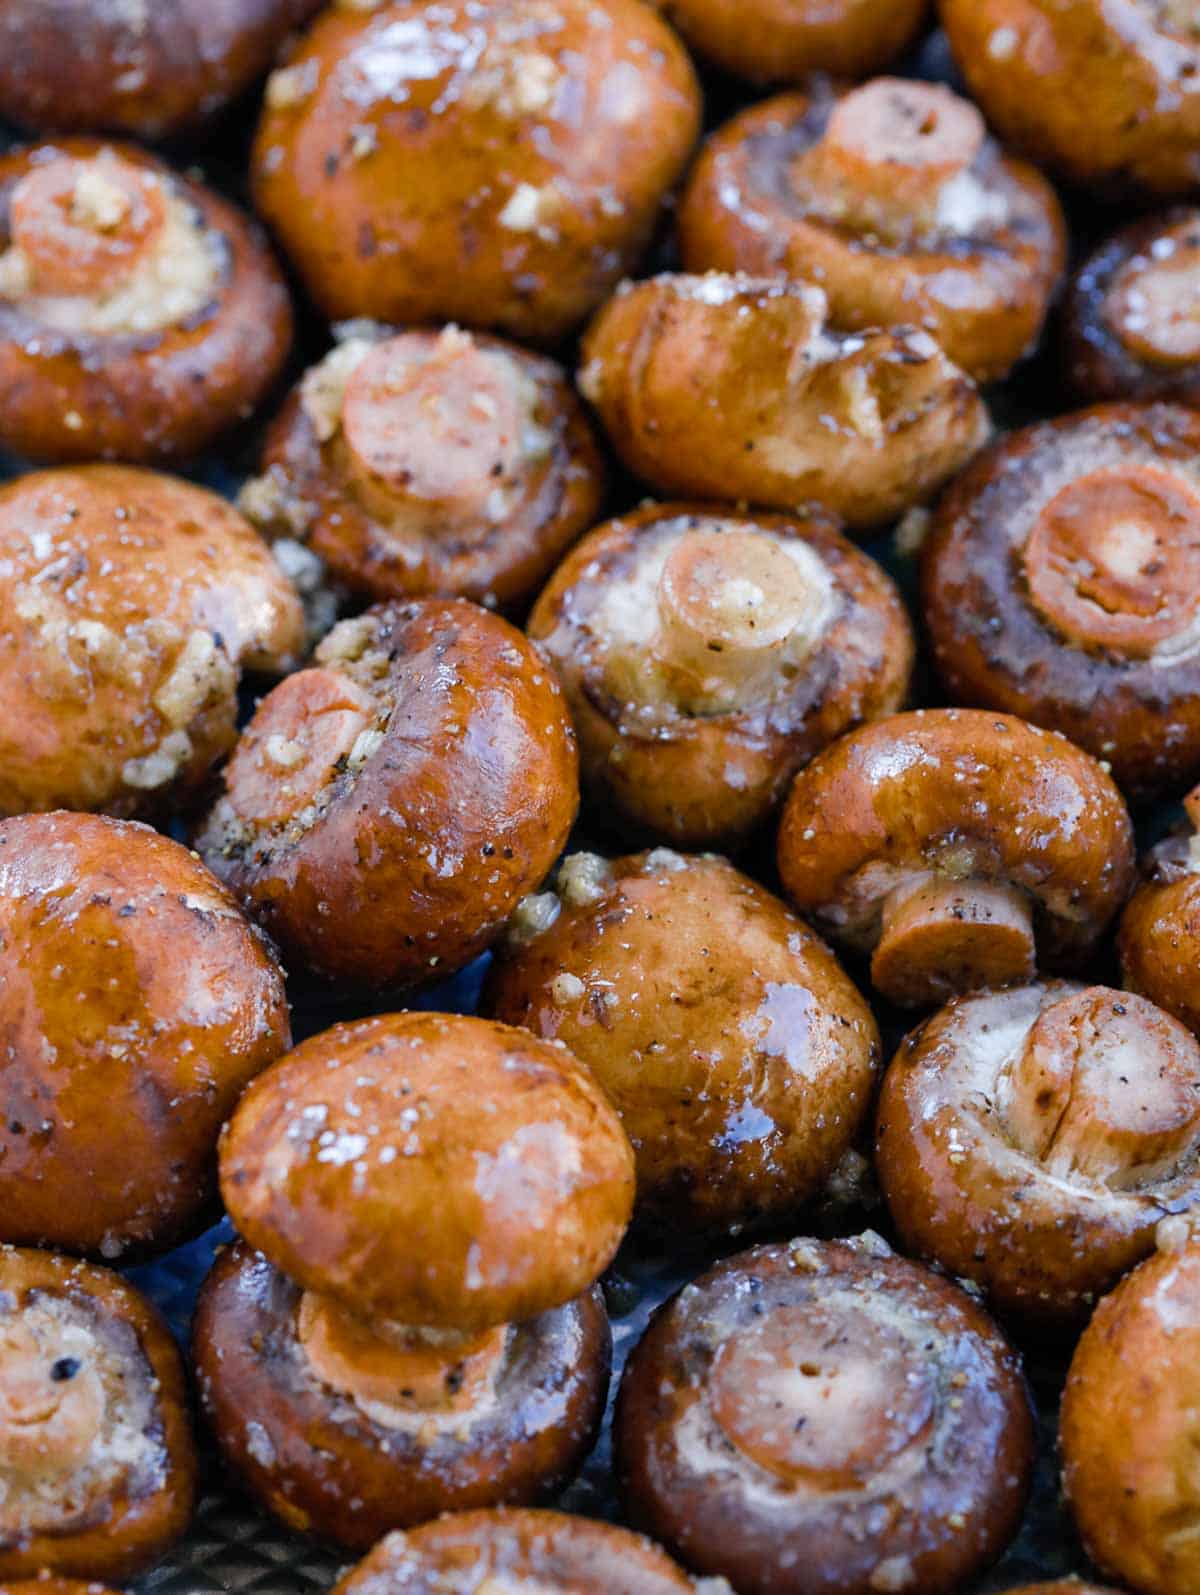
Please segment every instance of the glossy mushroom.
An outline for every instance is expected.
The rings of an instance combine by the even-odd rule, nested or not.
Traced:
[[[641,0],[515,0],[503,6],[480,6],[473,0],[399,0],[369,5],[343,0],[320,16],[285,69],[271,77],[254,147],[252,177],[257,207],[277,234],[318,306],[330,317],[369,316],[385,322],[455,321],[553,343],[576,326],[641,254],[665,196],[680,175],[699,131],[699,90],[687,56],[670,28]]]
[[[1123,982],[1132,991],[1141,993],[1200,1035],[1200,840],[1200,787],[1186,797],[1187,822],[1150,850],[1143,862],[1142,879],[1124,911],[1118,940]]]
[[[0,444],[33,459],[57,461],[115,458],[140,462],[194,455],[220,434],[248,417],[279,374],[291,343],[291,311],[285,284],[256,227],[215,192],[132,146],[75,138],[0,152]]]
[[[173,1339],[149,1303],[117,1273],[44,1252],[0,1246],[0,1525],[0,1580],[34,1579],[41,1571],[55,1578],[127,1581],[154,1563],[186,1529],[193,1505],[196,1465],[182,1366]]]
[[[929,0],[893,0],[882,6],[878,0],[742,0],[665,0],[663,11],[693,49],[720,68],[760,82],[799,81],[812,72],[825,71],[848,77],[863,77],[894,60],[912,44],[928,19]]]
[[[1136,800],[1178,790],[1200,775],[1200,418],[1180,405],[1105,405],[1026,428],[1003,438],[954,483],[937,508],[923,548],[922,607],[938,669],[952,700],[1001,709],[1061,732],[1110,765],[1119,784]]]
[[[331,352],[307,372],[269,432],[260,474],[245,487],[238,503],[267,536],[303,540],[343,584],[376,599],[448,593],[508,608],[530,597],[569,545],[596,519],[603,492],[602,464],[589,426],[560,366],[505,342],[451,327],[395,333],[372,324],[350,323]]]
[[[238,683],[243,669],[277,673],[291,666],[303,644],[304,618],[296,593],[249,524],[217,495],[177,479],[127,467],[99,465],[33,472],[0,487],[0,659],[0,815],[64,807],[135,815],[191,795],[235,740]]]
[[[688,497],[751,502],[787,510],[813,500],[857,528],[886,521],[928,497],[968,461],[989,435],[988,414],[972,382],[948,361],[928,334],[908,328],[848,335],[829,330],[825,292],[807,283],[713,272],[703,276],[667,274],[623,285],[593,321],[582,346],[579,388],[597,410],[615,448],[631,472],[662,492]]]
[[[484,1003],[496,1017],[563,1043],[589,1067],[620,1114],[637,1156],[639,1214],[673,1233],[731,1228],[792,1215],[823,1188],[854,1139],[868,1108],[879,1058],[879,1034],[869,1009],[828,950],[776,898],[724,861],[711,856],[689,858],[661,849],[608,863],[592,854],[571,854],[560,867],[554,891],[529,898],[521,906],[490,975]]]
[[[1004,1595],[1120,1595],[1119,1591],[1072,1576],[1064,1579],[1043,1583],[1023,1585],[1004,1592]]]
[[[871,980],[891,1000],[906,1006],[934,1003],[968,990],[1030,978],[1038,966],[1072,968],[1083,965],[1127,894],[1134,867],[1132,827],[1120,794],[1099,764],[1061,736],[1036,729],[1012,716],[945,708],[899,715],[848,734],[799,773],[784,808],[777,856],[784,887],[801,914],[838,945],[871,956]]]
[[[1002,153],[975,106],[942,86],[898,78],[881,78],[841,93],[819,78],[803,92],[778,96],[740,113],[710,138],[690,178],[680,207],[679,228],[683,262],[690,271],[737,271],[804,278],[824,289],[832,326],[853,331],[915,323],[932,334],[951,361],[980,382],[998,379],[1035,346],[1065,260],[1065,227],[1054,192],[1035,169]]]
[[[741,1595],[874,1595],[890,1590],[949,1595],[1000,1554],[1020,1522],[1034,1455],[1032,1415],[1018,1360],[983,1311],[957,1287],[893,1254],[877,1236],[843,1242],[798,1241],[749,1251],[719,1264],[663,1307],[630,1358],[620,1391],[615,1430],[620,1485],[633,1518],[699,1572],[725,1575]]]

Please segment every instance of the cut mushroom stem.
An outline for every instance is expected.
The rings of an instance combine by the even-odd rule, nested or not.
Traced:
[[[1107,299],[1104,315],[1117,332],[1123,344],[1135,357],[1152,366],[1182,367],[1200,360],[1200,301],[1195,290],[1200,273],[1200,243],[1176,240],[1174,250],[1160,258],[1140,257],[1120,274]]]
[[[871,973],[875,986],[898,1005],[914,1006],[943,1001],[956,993],[1028,979],[1035,973],[1035,945],[1030,904],[1025,894],[1011,885],[974,878],[931,877],[894,889],[883,903],[881,936],[872,958]]]
[[[39,1481],[74,1473],[84,1465],[99,1435],[104,1412],[104,1394],[98,1377],[75,1356],[62,1355],[54,1348],[51,1324],[43,1326],[50,1332],[40,1334],[17,1318],[0,1327],[0,1456],[6,1471]]]
[[[11,242],[26,260],[34,293],[102,296],[110,292],[115,283],[129,276],[158,240],[166,217],[166,199],[162,185],[154,174],[107,151],[91,161],[63,156],[32,166],[16,185],[10,198],[9,219]]]

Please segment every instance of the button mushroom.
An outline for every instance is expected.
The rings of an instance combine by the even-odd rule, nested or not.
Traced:
[[[1120,794],[1099,764],[1064,739],[1007,716],[968,710],[929,710],[891,717],[845,736],[799,773],[783,811],[778,860],[783,884],[796,906],[836,943],[871,956],[871,980],[890,1000],[907,1006],[936,1002],[966,990],[1030,978],[1039,959],[1052,967],[1082,965],[1126,896],[1134,866],[1131,824]]]
[[[877,70],[904,52],[927,22],[930,0],[892,0],[882,7],[877,0],[665,0],[664,12],[696,52],[726,70],[757,81],[797,81],[818,70],[859,78]]]
[[[1123,981],[1130,990],[1141,993],[1183,1022],[1194,1033],[1200,1036],[1200,840],[1200,787],[1184,800],[1190,821],[1151,850],[1144,862],[1144,877],[1123,913],[1118,941]]]

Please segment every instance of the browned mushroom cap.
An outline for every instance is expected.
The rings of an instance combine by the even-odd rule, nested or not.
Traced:
[[[662,849],[608,863],[589,853],[568,856],[559,872],[555,891],[525,900],[493,969],[485,1002],[497,1017],[564,1044],[591,1069],[620,1114],[637,1156],[639,1212],[664,1226],[735,1228],[765,1217],[792,1214],[822,1187],[848,1149],[867,1111],[879,1055],[878,1033],[870,1011],[831,953],[774,897],[720,858],[689,858]]]
[[[710,139],[691,176],[680,210],[680,243],[687,269],[784,273],[819,283],[827,295],[830,319],[837,328],[860,330],[916,322],[933,334],[950,359],[979,381],[998,378],[1035,345],[1065,259],[1065,227],[1053,190],[1033,168],[1004,156],[974,106],[942,86],[885,77],[839,95],[820,80],[805,92],[780,96],[742,112]]]
[[[130,1250],[160,1249],[173,1243],[203,1216],[214,1195],[217,1134],[246,1084],[291,1044],[282,972],[225,890],[188,850],[138,824],[64,813],[12,818],[0,823],[0,1030],[4,1037],[4,1111],[0,1119],[0,1240],[115,1258]]]
[[[32,1579],[0,1582],[0,1595],[118,1595],[99,1582],[53,1577],[40,1574]]]
[[[1144,878],[1123,913],[1118,943],[1124,984],[1131,990],[1141,993],[1200,1035],[1200,847],[1195,828],[1200,822],[1200,787],[1185,800],[1192,823],[1153,848],[1144,862]]]
[[[228,0],[216,7],[207,0],[137,0],[132,4],[96,4],[94,0],[0,0],[0,113],[23,125],[41,129],[121,131],[147,138],[162,137],[204,121],[228,103],[266,69],[289,31],[307,20],[321,0]]]
[[[608,1266],[628,1221],[633,1197],[633,1156],[619,1121],[591,1076],[566,1050],[504,1025],[471,1018],[409,1012],[342,1025],[304,1042],[251,1085],[226,1129],[221,1148],[221,1190],[237,1229],[291,1279],[368,1317],[467,1332],[529,1318],[577,1297]]]
[[[1005,715],[950,709],[901,714],[845,736],[800,772],[783,811],[778,866],[786,889],[800,911],[839,944],[872,954],[871,979],[892,1001],[913,1005],[943,1000],[960,992],[1032,976],[1036,951],[1049,966],[1077,966],[1083,962],[1126,897],[1134,866],[1131,823],[1120,795],[1102,767],[1064,738]]]
[[[541,1595],[681,1595],[699,1588],[656,1545],[623,1527],[549,1511],[501,1510],[452,1513],[411,1533],[390,1535],[337,1585],[333,1595],[498,1595],[511,1591],[529,1591]],[[720,1595],[724,1585],[707,1589],[707,1595]]]
[[[202,1290],[192,1336],[200,1398],[227,1463],[265,1505],[291,1527],[358,1549],[371,1546],[387,1531],[425,1521],[448,1509],[544,1499],[565,1482],[591,1446],[605,1406],[611,1337],[599,1288],[525,1323],[469,1335],[374,1332],[322,1299],[303,1292],[242,1243],[222,1255]]]
[[[1065,1491],[1088,1553],[1099,1568],[1146,1595],[1192,1595],[1200,1584],[1200,1551],[1194,1527],[1200,1508],[1200,1492],[1195,1463],[1195,1414],[1200,1392],[1200,1245],[1184,1218],[1170,1218],[1159,1228],[1159,1253],[1140,1266],[1100,1303],[1076,1350],[1064,1391],[1059,1435]]]
[[[705,276],[667,275],[624,285],[595,318],[583,342],[579,388],[597,409],[614,446],[630,470],[664,492],[699,498],[745,500],[788,510],[814,500],[858,528],[885,521],[927,497],[960,468],[987,438],[988,414],[971,381],[951,364],[928,335],[910,328],[846,336],[827,330],[825,293],[806,283],[711,273]]]
[[[1182,1025],[1141,997],[1100,987],[1054,982],[958,999],[909,1037],[887,1071],[879,1104],[876,1149],[878,1178],[906,1250],[986,1287],[997,1310],[1030,1321],[1076,1320],[1127,1270],[1151,1251],[1158,1220],[1200,1204],[1200,1046]]]
[[[989,449],[951,488],[938,507],[923,553],[923,608],[938,668],[953,699],[1009,711],[1065,734],[1110,765],[1118,782],[1135,798],[1149,798],[1200,776],[1200,417],[1181,405],[1105,405],[1021,430]]]
[[[350,323],[334,350],[307,373],[271,430],[263,460],[263,475],[245,486],[239,504],[269,537],[302,538],[346,585],[379,598],[446,592],[508,606],[530,596],[568,546],[596,517],[603,493],[602,466],[591,430],[560,366],[504,342],[453,328],[392,334],[371,324]]]
[[[196,1463],[187,1409],[183,1371],[174,1341],[150,1304],[127,1281],[109,1271],[47,1253],[2,1246],[0,1250],[0,1539],[0,1580],[32,1579],[37,1573],[125,1581],[156,1561],[186,1528],[193,1505]]]
[[[503,330],[534,341],[554,341],[582,320],[642,251],[666,192],[681,173],[699,131],[699,92],[689,60],[672,31],[640,0],[512,0],[501,6],[454,0],[433,8],[424,0],[395,0],[370,6],[344,0],[321,15],[287,69],[272,76],[254,150],[252,178],[258,207],[279,236],[317,303],[330,317],[369,316],[392,322],[451,320]]]
[[[1121,1595],[1110,1587],[1084,1581],[1073,1576],[1062,1580],[1020,1586],[1007,1591],[1004,1595]]]
[[[0,488],[0,702],[0,814],[64,807],[130,814],[161,806],[167,794],[187,794],[235,740],[236,695],[240,668],[283,670],[303,643],[303,616],[297,595],[248,523],[217,495],[173,478],[123,467],[91,466],[32,473]]]
[[[1002,137],[1024,149],[1032,158],[1079,182],[1169,194],[1193,191],[1200,180],[1200,18],[1193,0],[1050,0],[938,0],[941,20],[971,93]]]
[[[416,982],[464,965],[494,939],[520,899],[545,877],[566,840],[578,803],[576,750],[565,703],[553,675],[519,631],[466,601],[429,599],[382,606],[336,626],[316,651],[314,667],[290,676],[263,700],[224,773],[225,789],[201,830],[196,846],[285,950],[318,974],[374,985]]]
[[[585,789],[616,806],[633,823],[678,844],[697,846],[737,842],[771,814],[795,770],[850,726],[897,710],[907,694],[914,650],[907,614],[891,581],[873,561],[847,543],[828,516],[747,514],[712,505],[669,504],[648,506],[596,529],[567,557],[535,605],[528,628],[564,684],[580,744]]]
[[[195,454],[220,433],[247,417],[279,373],[291,340],[291,312],[284,281],[254,226],[215,193],[131,146],[70,138],[0,155],[0,439],[10,449],[40,460],[87,460],[101,457],[142,461]]]
[[[1032,1415],[1018,1361],[990,1320],[961,1290],[893,1254],[878,1237],[867,1235],[851,1242],[802,1241],[755,1249],[717,1265],[659,1312],[627,1365],[618,1403],[615,1436],[623,1492],[635,1519],[697,1570],[726,1575],[741,1595],[877,1595],[881,1591],[950,1592],[998,1554],[1018,1526],[1033,1461]]]
[[[926,24],[930,0],[892,0],[881,6],[877,0],[738,0],[665,0],[662,8],[694,50],[725,69],[758,81],[796,81],[817,70],[858,78],[876,71],[902,53]]]

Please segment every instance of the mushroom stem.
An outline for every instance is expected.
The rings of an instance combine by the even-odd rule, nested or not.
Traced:
[[[66,1476],[84,1465],[99,1435],[104,1411],[104,1391],[94,1370],[55,1345],[54,1325],[47,1322],[45,1334],[37,1334],[30,1325],[17,1318],[0,1326],[0,1471],[36,1479]]]
[[[1160,258],[1141,257],[1125,266],[1108,294],[1103,313],[1129,351],[1148,365],[1171,367],[1190,365],[1200,358],[1200,295],[1196,292],[1200,274],[1200,239],[1169,236],[1159,242],[1175,246]]]
[[[90,160],[62,156],[32,167],[14,187],[8,211],[11,242],[27,262],[34,293],[103,296],[133,272],[158,239],[166,218],[166,196],[156,175],[108,151]]]
[[[961,880],[933,876],[894,889],[883,903],[881,936],[871,961],[873,984],[894,1002],[907,1007],[942,1002],[956,993],[1032,978],[1035,971],[1035,946],[1030,905],[1025,894],[1010,884],[973,878]]]

